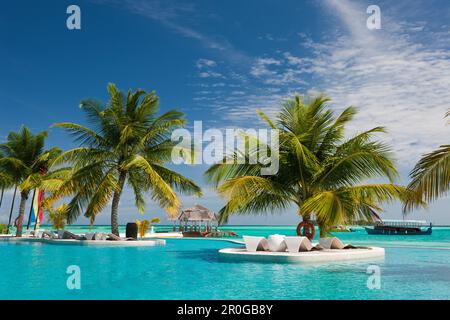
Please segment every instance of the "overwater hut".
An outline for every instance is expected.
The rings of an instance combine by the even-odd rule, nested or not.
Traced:
[[[176,231],[177,229],[177,223],[178,225],[178,231],[183,232],[195,232],[204,233],[213,232],[213,231],[217,232],[218,224],[218,219],[216,214],[208,209],[200,205],[196,204],[196,205],[190,208],[185,209],[179,214],[177,218],[173,220],[174,222],[173,230]]]

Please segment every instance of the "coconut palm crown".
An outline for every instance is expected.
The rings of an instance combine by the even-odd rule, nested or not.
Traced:
[[[308,98],[304,101],[297,94],[294,99],[286,100],[275,121],[260,111],[260,114],[270,128],[279,130],[279,170],[275,175],[261,176],[261,164],[218,163],[212,166],[206,171],[206,177],[217,187],[220,194],[225,197],[227,202],[220,212],[220,223],[226,222],[229,216],[233,214],[261,213],[274,212],[289,208],[294,204],[305,222],[315,216],[323,236],[332,225],[349,223],[359,219],[372,221],[373,211],[378,211],[382,202],[405,198],[406,188],[393,184],[397,174],[392,158],[389,146],[374,139],[374,135],[385,132],[384,128],[376,127],[358,134],[350,138],[345,138],[344,133],[345,126],[353,119],[357,111],[354,107],[349,107],[336,117],[328,105],[329,99],[323,96]],[[374,184],[363,184],[370,178],[387,178],[390,183]],[[260,140],[255,150],[247,150],[246,158],[253,152],[258,153],[261,147],[269,148]],[[226,157],[236,159],[237,153]]]
[[[144,211],[146,193],[171,215],[177,212],[180,202],[175,190],[188,194],[201,195],[201,190],[193,181],[164,166],[169,161],[174,144],[170,139],[172,130],[185,124],[182,112],[171,110],[157,117],[159,99],[154,92],[146,92],[140,89],[135,92],[129,91],[126,95],[119,91],[114,84],[108,84],[108,91],[110,99],[105,106],[95,100],[89,99],[81,102],[80,106],[87,116],[90,126],[72,123],[58,123],[54,125],[65,129],[73,135],[80,147],[64,152],[59,158],[56,164],[69,163],[73,166],[72,175],[52,197],[52,201],[68,196],[74,197],[68,204],[66,219],[69,224],[75,221],[82,213],[94,223],[96,216],[111,202],[111,222],[112,232],[118,236],[118,208],[122,193],[126,184],[132,191],[135,198],[135,204],[140,212]]]

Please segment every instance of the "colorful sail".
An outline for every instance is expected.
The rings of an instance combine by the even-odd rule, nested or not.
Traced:
[[[31,221],[29,221],[33,224],[34,222],[38,228],[42,220],[43,216],[43,209],[41,205],[43,200],[44,200],[44,192],[38,189],[37,189],[34,195],[31,211]]]

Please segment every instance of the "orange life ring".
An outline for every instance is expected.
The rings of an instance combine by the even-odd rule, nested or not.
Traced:
[[[312,240],[314,238],[316,231],[314,225],[311,223],[306,221],[302,221],[302,222],[298,224],[296,231],[298,236],[305,236],[310,240]]]

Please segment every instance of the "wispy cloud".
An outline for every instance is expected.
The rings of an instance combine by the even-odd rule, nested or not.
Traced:
[[[248,73],[241,71],[244,81],[234,81],[247,91],[245,96],[235,96],[217,97],[217,107],[227,110],[225,117],[230,121],[247,122],[256,118],[254,108],[264,108],[270,113],[276,112],[281,101],[295,91],[310,93],[322,92],[333,98],[333,106],[338,110],[350,105],[360,107],[360,113],[350,128],[350,134],[378,125],[385,125],[389,131],[388,142],[393,145],[401,168],[406,172],[417,160],[420,155],[434,149],[439,145],[448,142],[450,126],[446,126],[443,117],[450,104],[450,58],[449,43],[450,25],[430,25],[429,21],[405,20],[405,15],[399,15],[397,10],[404,13],[404,7],[399,7],[388,10],[382,5],[382,30],[370,30],[366,28],[367,9],[359,3],[346,0],[326,0],[317,8],[323,11],[323,15],[334,19],[337,24],[319,41],[300,33],[301,50],[268,52],[263,57],[255,59]],[[410,8],[409,14],[416,17],[418,13]]]
[[[208,59],[200,58],[202,59],[197,60],[196,65],[198,69],[201,69],[213,67],[217,66],[217,63],[215,61]]]
[[[250,74],[256,77],[268,76],[273,75],[274,75],[276,71],[270,70],[270,66],[278,66],[282,63],[280,61],[273,58],[261,58],[257,59],[250,71]]]
[[[430,42],[428,37],[441,38],[443,29],[430,30],[425,34],[414,34],[425,30],[424,22],[420,23],[421,28],[416,28],[410,24],[394,19],[396,13],[382,11],[382,30],[369,30],[365,27],[367,18],[365,8],[347,0],[328,0],[324,2],[328,12],[336,15],[346,28],[344,34],[331,41],[324,43],[308,42],[309,47],[314,51],[314,60],[306,65],[306,69],[317,81],[317,90],[325,92],[333,98],[337,106],[354,105],[360,107],[361,111],[353,127],[354,132],[374,125],[384,125],[388,127],[390,140],[402,165],[410,168],[420,155],[448,141],[450,128],[444,126],[443,115],[450,106],[450,52],[440,47],[438,43]]]
[[[200,17],[194,4],[190,3],[182,3],[178,1],[170,0],[92,0],[101,4],[107,4],[119,6],[126,9],[132,13],[139,15],[159,23],[174,32],[186,38],[195,40],[206,48],[213,51],[230,62],[238,64],[245,63],[249,58],[245,53],[234,47],[231,43],[221,36],[215,35],[210,35],[197,30],[193,25],[195,25],[195,19],[199,19]]]

